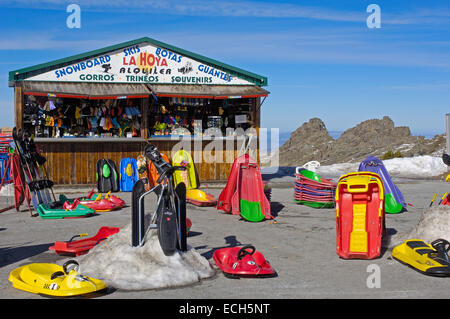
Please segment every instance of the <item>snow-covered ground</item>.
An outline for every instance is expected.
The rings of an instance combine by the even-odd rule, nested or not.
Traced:
[[[405,158],[396,158],[382,161],[392,178],[402,178],[425,179],[434,178],[446,173],[448,169],[447,165],[444,164],[441,157],[435,157],[427,155],[420,156]],[[320,166],[317,171],[320,175],[326,178],[337,178],[346,173],[358,171],[359,165],[361,163],[338,163],[336,164]],[[295,167],[280,167],[278,170],[274,167],[265,167],[261,169],[263,174],[269,174],[275,177],[281,178],[285,176],[293,175],[295,171]],[[303,166],[305,163],[299,164],[299,166]]]

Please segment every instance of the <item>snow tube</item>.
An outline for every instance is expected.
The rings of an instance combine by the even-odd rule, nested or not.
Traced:
[[[389,174],[382,161],[376,157],[370,156],[363,160],[360,164],[358,171],[362,171],[371,172],[378,174],[381,178],[383,183],[385,194],[385,212],[392,214],[400,213],[407,205],[401,192],[393,182]]]

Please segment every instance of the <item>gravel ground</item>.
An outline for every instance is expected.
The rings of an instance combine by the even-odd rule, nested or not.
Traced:
[[[272,180],[272,212],[276,217],[276,223],[265,221],[257,223],[246,222],[238,216],[219,213],[214,207],[198,207],[188,204],[188,217],[194,222],[187,243],[213,264],[212,253],[218,248],[252,243],[269,260],[277,272],[278,277],[261,279],[248,278],[236,280],[226,278],[219,270],[214,277],[186,287],[140,291],[124,291],[113,289],[98,298],[145,299],[171,298],[176,299],[218,299],[231,298],[286,299],[309,298],[315,299],[334,298],[392,299],[399,298],[448,298],[449,279],[424,276],[392,259],[389,241],[402,233],[409,232],[417,223],[421,215],[428,206],[434,193],[439,196],[448,190],[448,184],[442,181],[404,180],[397,183],[407,202],[414,206],[408,206],[408,211],[400,214],[386,216],[386,224],[389,237],[380,258],[372,260],[343,260],[336,255],[335,226],[335,209],[317,209],[295,204],[293,200],[292,178]],[[113,226],[122,227],[130,223],[131,207],[127,206],[118,211],[100,213],[89,218],[73,219],[45,220],[38,217],[31,217],[24,204],[21,211],[10,210],[0,214],[0,299],[38,299],[46,297],[29,293],[13,288],[8,279],[10,271],[26,263],[51,262],[61,264],[68,258],[59,256],[47,249],[56,241],[67,240],[75,234],[84,233],[94,235],[101,226]],[[56,193],[64,193],[71,197],[86,195],[89,189],[75,188],[55,188]],[[0,208],[11,205],[11,198],[1,196]],[[379,274],[379,286],[369,287],[374,274]],[[220,186],[215,188],[211,185],[208,191],[218,197],[221,190]],[[130,193],[117,193],[130,206]]]

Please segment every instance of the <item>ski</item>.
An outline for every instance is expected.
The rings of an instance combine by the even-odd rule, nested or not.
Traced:
[[[36,175],[40,182],[40,186],[43,191],[46,198],[47,203],[56,202],[56,199],[52,188],[54,183],[48,179],[44,165],[47,159],[39,153],[35,143],[33,139],[25,134],[23,139],[26,154],[29,154],[29,158],[32,165],[35,169]],[[52,194],[50,196],[50,190]]]
[[[186,212],[186,185],[182,182],[177,185],[174,191],[175,197],[175,203],[177,215],[177,248],[181,251],[187,251],[187,243]]]
[[[39,192],[35,186],[36,184],[31,175],[29,167],[20,145],[20,142],[16,127],[14,127],[12,132],[13,142],[14,140],[15,150],[19,156],[19,160],[25,180],[27,186],[29,190],[31,197],[31,201],[34,209],[37,210],[38,206],[42,203],[42,199]]]

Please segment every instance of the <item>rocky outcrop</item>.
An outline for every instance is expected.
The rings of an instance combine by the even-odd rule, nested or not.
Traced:
[[[302,125],[292,133],[289,140],[279,148],[279,152],[280,166],[290,166],[291,163],[307,162],[308,161],[327,158],[328,155],[331,149],[331,146],[335,141],[329,134],[322,120],[317,118],[313,118]]]
[[[373,155],[381,158],[388,151],[394,152],[399,151],[405,157],[410,157],[416,155],[428,155],[441,156],[446,144],[445,134],[437,135],[432,139],[426,139],[422,136],[412,136],[409,128],[405,126],[395,126],[393,120],[386,116],[381,119],[371,119],[363,122],[347,130],[336,140],[329,135],[324,123],[319,118],[314,118],[305,123],[292,133],[289,140],[279,148],[279,156],[280,166],[298,166],[312,160],[316,160],[325,165],[348,162],[360,162],[368,156]]]

